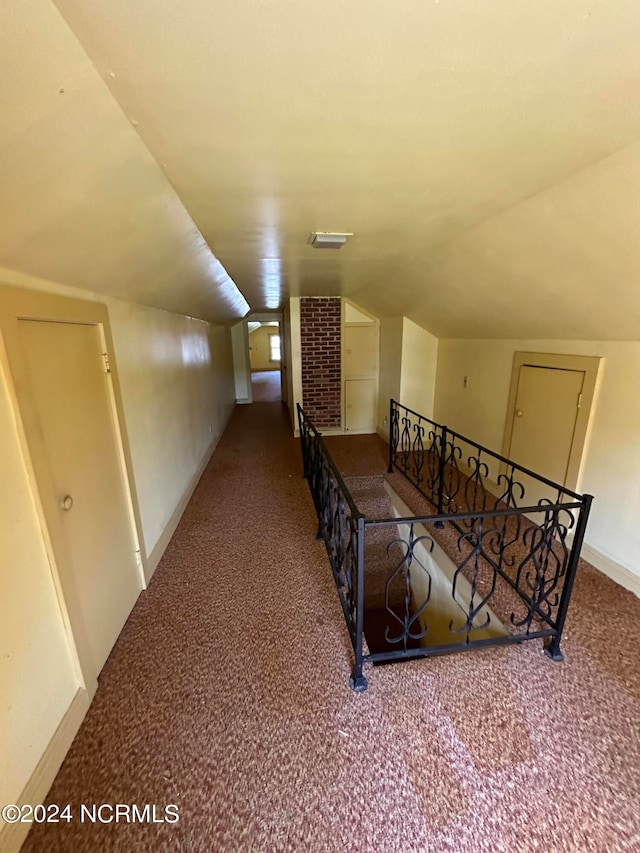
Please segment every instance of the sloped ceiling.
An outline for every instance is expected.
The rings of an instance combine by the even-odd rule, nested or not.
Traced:
[[[640,19],[636,0],[399,0],[326,0],[320,4],[299,0],[135,0],[56,0],[57,6],[95,66],[115,100],[104,111],[123,109],[121,135],[142,140],[156,163],[139,147],[136,162],[123,158],[134,187],[140,172],[168,179],[164,189],[210,247],[256,311],[277,309],[288,295],[344,294],[379,316],[405,314],[439,336],[640,339],[640,217],[638,213],[640,158]],[[12,59],[27,70],[26,90],[40,66],[45,79],[74,88],[73,60],[83,68],[77,89],[90,84],[78,44],[56,44],[45,22],[40,36],[55,55],[36,59],[12,46]],[[356,236],[339,252],[312,249],[306,241],[313,230],[352,230]],[[47,15],[48,0],[9,0],[26,20]],[[85,101],[76,115],[60,115],[61,124],[76,131],[95,118]],[[51,232],[56,212],[49,210],[37,257],[55,255]],[[109,179],[94,186],[95,216],[109,200]],[[91,138],[98,149],[114,146],[114,130],[104,127]],[[185,264],[193,246],[208,251],[186,226],[181,256]],[[185,313],[202,314],[202,288],[195,286]],[[174,244],[161,240],[162,266],[172,263]],[[66,241],[59,254],[70,255],[70,222],[58,226]],[[158,199],[159,190],[142,185],[139,199]],[[82,252],[75,273],[80,276],[93,259]],[[69,131],[65,151],[72,170],[74,134]],[[163,276],[168,300],[177,276]],[[16,248],[13,259],[24,264],[29,250]],[[144,277],[150,292],[158,286],[152,276]],[[151,240],[146,257],[156,263]]]
[[[173,187],[109,91],[60,14],[49,0],[2,0],[0,36],[0,266],[26,274],[216,321],[227,321],[245,314],[249,307],[220,262],[216,259]]]

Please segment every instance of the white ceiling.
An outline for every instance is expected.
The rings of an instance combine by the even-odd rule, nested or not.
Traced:
[[[640,17],[636,0],[397,0],[326,0],[321,4],[295,0],[92,0],[55,0],[81,45],[51,21],[50,0],[8,0],[30,44],[8,44],[0,63],[16,64],[8,82],[17,89],[9,103],[33,128],[43,85],[55,86],[47,101],[47,127],[60,125],[58,181],[67,180],[76,217],[60,220],[52,208],[36,230],[35,252],[25,241],[24,223],[16,246],[0,263],[60,268],[57,276],[94,277],[83,286],[105,287],[88,233],[108,221],[111,243],[122,243],[121,230],[148,250],[122,245],[116,265],[126,272],[131,298],[166,300],[175,306],[179,270],[207,251],[198,230],[256,311],[277,309],[288,295],[345,294],[381,317],[403,313],[440,336],[640,339],[640,195]],[[112,183],[107,170],[83,184],[75,164],[79,133],[103,158],[110,156],[127,180]],[[209,281],[199,267],[177,310],[210,318],[215,314]],[[353,231],[356,236],[338,252],[311,249],[306,240],[314,230]],[[44,209],[50,206],[50,183],[38,180],[22,216],[41,198]],[[48,158],[41,138],[28,153],[35,162]],[[167,197],[175,207],[176,225],[157,202]],[[60,107],[59,83],[76,109]],[[152,240],[160,220],[171,239]],[[72,264],[77,232],[83,236],[80,254]],[[79,45],[105,81],[97,80]],[[23,135],[13,132],[13,144],[21,147]],[[141,213],[131,215],[131,193]],[[86,190],[96,202],[87,211]],[[118,205],[110,196],[118,185]]]

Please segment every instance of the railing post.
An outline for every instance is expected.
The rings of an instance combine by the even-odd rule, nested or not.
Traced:
[[[576,575],[588,519],[593,498],[591,494],[584,494],[583,499],[583,505],[580,511],[573,541],[572,548],[556,620],[556,634],[549,639],[544,649],[545,655],[555,661],[564,661],[564,655],[560,647],[561,640],[572,591]]]
[[[447,427],[443,425],[442,428],[440,453],[439,466],[438,500],[438,514],[443,514],[443,509],[444,479],[446,455],[447,433]]]
[[[363,673],[363,640],[364,630],[363,626],[364,608],[364,576],[365,564],[364,560],[365,530],[364,516],[359,516],[357,520],[358,539],[357,544],[357,573],[355,645],[354,649],[355,657],[353,673],[350,679],[350,687],[357,692],[364,692],[367,688],[367,680]]]
[[[389,449],[388,472],[389,474],[393,473],[393,463],[395,456],[395,447],[393,444],[393,422],[394,402],[393,398],[390,398],[389,413]]]
[[[308,450],[305,432],[305,428],[302,409],[299,402],[296,404],[297,408],[297,413],[299,430],[301,445],[303,465],[303,478],[308,479]]]

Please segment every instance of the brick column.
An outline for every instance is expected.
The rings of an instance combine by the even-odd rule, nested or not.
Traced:
[[[318,428],[331,429],[341,429],[341,298],[300,298],[301,353],[303,408]]]

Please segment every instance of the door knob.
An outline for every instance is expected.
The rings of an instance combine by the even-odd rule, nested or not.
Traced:
[[[72,497],[70,495],[66,495],[62,500],[61,505],[62,509],[67,512],[71,510],[74,502]]]
[[[522,410],[516,410],[515,414],[518,418],[522,417],[524,413],[523,412]]]

